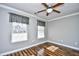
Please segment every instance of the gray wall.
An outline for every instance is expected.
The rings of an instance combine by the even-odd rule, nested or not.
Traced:
[[[31,45],[41,42],[46,41],[46,39],[39,39],[38,41],[37,37],[36,33],[37,35],[37,20],[34,18],[30,17],[29,23],[30,21],[28,31],[29,35],[28,33],[29,37],[28,38],[29,40],[22,42],[15,43],[11,43],[11,37],[10,39],[11,35],[10,36],[11,32],[11,29],[10,31],[11,27],[9,26],[11,26],[9,22],[9,17],[8,10],[6,10],[2,8],[0,8],[0,54],[3,53],[7,52],[18,49],[30,46]]]
[[[48,40],[53,41],[51,42],[56,42],[57,43],[66,45],[74,47],[79,48],[79,15],[74,15],[76,16],[72,16],[61,19],[49,22],[48,23]]]

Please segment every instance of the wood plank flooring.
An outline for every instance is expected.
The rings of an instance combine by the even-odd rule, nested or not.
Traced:
[[[35,56],[36,55],[36,51],[32,48],[28,48],[30,49],[27,49],[20,51],[13,53],[6,55],[9,56]]]
[[[64,56],[79,56],[79,51],[74,50],[69,48],[58,45],[51,43],[47,42],[42,44],[41,44],[27,49],[23,50],[13,53],[6,55],[4,56],[37,56],[37,49],[39,48],[40,49],[45,48],[51,46],[55,46],[60,47],[58,48],[64,52]],[[52,56],[61,56],[60,52],[57,52],[55,53],[59,55],[52,54]],[[49,55],[44,54],[43,56],[47,56]],[[49,51],[48,54],[50,55]]]

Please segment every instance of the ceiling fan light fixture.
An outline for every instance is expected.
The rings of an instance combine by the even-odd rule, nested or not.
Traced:
[[[49,13],[50,13],[54,10],[52,8],[48,8],[47,11]]]

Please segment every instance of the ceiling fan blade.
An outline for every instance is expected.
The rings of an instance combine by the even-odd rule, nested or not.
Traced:
[[[46,13],[46,16],[50,15],[48,14],[50,13]]]
[[[46,3],[42,3],[42,5],[46,8],[48,8],[48,5]]]
[[[47,10],[45,9],[40,11],[39,11],[35,13],[33,14],[36,14]]]
[[[60,11],[53,9],[54,12],[60,13]]]
[[[64,4],[65,3],[58,3],[53,6],[51,7],[53,8],[57,7]]]

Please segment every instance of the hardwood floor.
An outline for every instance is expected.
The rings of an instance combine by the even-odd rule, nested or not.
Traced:
[[[44,43],[30,48],[23,50],[13,53],[6,55],[7,56],[37,56],[37,53],[38,49],[47,48],[45,47],[54,46],[59,47],[59,51],[60,49],[63,53],[64,52],[63,56],[79,56],[79,51],[74,50],[69,48],[58,45],[52,43],[46,42],[48,43]],[[53,52],[52,56],[61,56],[62,55],[61,52],[55,52],[54,54]],[[49,55],[50,57],[51,55],[51,52],[50,54],[47,50],[48,54],[48,55],[46,53],[43,54],[43,56],[47,56]]]

